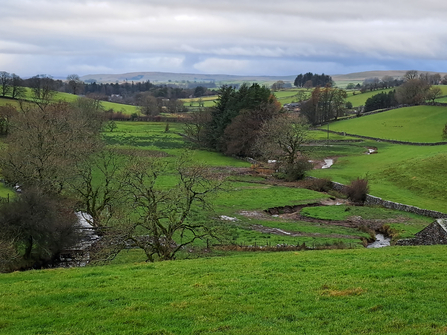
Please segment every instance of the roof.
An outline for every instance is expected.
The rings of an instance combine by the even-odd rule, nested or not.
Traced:
[[[437,219],[436,221],[443,230],[447,233],[447,219]]]

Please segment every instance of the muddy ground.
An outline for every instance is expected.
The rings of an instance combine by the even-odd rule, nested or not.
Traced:
[[[331,225],[357,229],[370,233],[372,241],[374,238],[374,232],[381,231],[384,224],[393,223],[405,222],[406,218],[380,219],[364,219],[359,216],[353,216],[349,217],[345,220],[326,220],[307,217],[300,214],[301,210],[306,207],[312,206],[333,205],[338,205],[343,204],[350,205],[349,201],[345,199],[330,199],[315,203],[302,205],[271,208],[265,211],[241,211],[240,214],[246,217],[267,220],[273,216],[288,220],[310,222],[326,226]],[[297,231],[290,231],[277,228],[266,227],[260,224],[250,226],[251,229],[265,233],[297,237],[303,236],[314,237],[359,239],[359,236],[352,235],[332,234],[309,233],[305,233]]]

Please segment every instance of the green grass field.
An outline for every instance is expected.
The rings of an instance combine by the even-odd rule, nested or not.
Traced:
[[[9,104],[13,106],[18,107],[19,105],[18,101],[10,99],[2,98],[0,98],[0,106],[4,106]]]
[[[447,161],[446,151],[447,146],[422,147],[417,146],[394,145],[381,142],[368,141],[363,144],[366,152],[367,147],[378,147],[378,153],[370,155],[364,154],[339,157],[336,163],[330,169],[318,170],[313,170],[310,174],[317,177],[326,177],[345,184],[358,177],[363,177],[367,176],[370,182],[370,193],[385,199],[423,208],[447,212],[447,206],[445,202],[445,194],[444,190],[447,186],[447,172],[444,167]]]
[[[330,130],[359,135],[375,137],[385,139],[414,142],[443,142],[442,131],[447,121],[447,107],[429,106],[414,106],[416,107],[401,108],[363,117],[335,122],[330,125]]]
[[[282,105],[293,102],[297,101],[296,94],[300,91],[306,92],[307,96],[311,94],[311,90],[293,88],[279,91],[273,93]],[[212,96],[202,97],[203,107],[213,107],[218,96],[217,96]],[[199,98],[193,98],[191,99],[183,99],[185,107],[199,107]]]
[[[115,112],[121,112],[128,115],[135,113],[139,113],[138,107],[136,106],[122,104],[111,102],[106,101],[102,101],[101,104],[106,111],[111,109]],[[78,96],[68,93],[60,92],[56,92],[53,98],[54,101],[61,101],[72,102],[76,100]],[[18,103],[16,100],[0,98],[0,106],[8,104],[8,103],[18,107]],[[26,88],[26,95],[25,99],[31,99],[31,90],[28,88]]]
[[[148,264],[141,250],[122,251],[111,265],[84,268],[56,269],[0,274],[0,334],[9,334],[298,334],[447,334],[447,318],[445,312],[447,255],[445,246],[415,247],[392,247],[372,250],[362,248],[361,239],[370,235],[357,229],[266,215],[263,210],[273,207],[311,203],[328,198],[327,194],[291,187],[273,185],[260,176],[248,176],[241,172],[251,164],[217,153],[194,148],[180,136],[182,124],[170,123],[169,132],[165,132],[166,123],[130,122],[117,122],[117,129],[102,133],[108,145],[124,151],[128,149],[158,153],[163,152],[164,159],[171,160],[188,149],[193,160],[230,176],[224,190],[214,198],[214,219],[221,215],[234,217],[237,221],[221,221],[227,227],[234,245],[250,245],[305,244],[309,246],[342,244],[353,249],[338,250],[282,252],[242,252],[217,249],[210,252],[193,253],[189,249],[181,252],[177,261]],[[372,194],[391,200],[446,212],[445,193],[447,186],[447,146],[421,147],[394,145],[382,142],[366,141],[359,143],[323,144],[312,148],[313,157],[341,156],[330,169],[311,171],[312,175],[326,177],[345,183],[358,176],[368,175]],[[317,219],[348,220],[351,215],[369,220],[382,220],[396,230],[402,238],[411,237],[433,220],[409,214],[371,207],[322,206],[303,208],[303,214]],[[442,112],[416,109],[410,129],[414,129],[413,138],[430,138],[431,134],[417,131],[417,115],[422,129],[442,120]],[[366,123],[354,125],[354,130],[380,132],[380,123],[392,120],[368,122],[372,115],[357,119],[330,124],[331,128],[358,120]],[[260,226],[291,232],[301,232],[300,236],[280,235],[256,230]],[[326,133],[316,131],[311,133],[314,139],[326,140]],[[161,180],[165,188],[174,182],[169,174]],[[378,147],[378,154],[365,155],[366,147]],[[204,241],[194,244],[191,248],[200,248],[206,245]],[[330,139],[348,139],[331,133]],[[392,119],[407,120],[409,113]]]
[[[394,247],[377,249],[235,254],[231,256],[156,263],[131,263],[98,267],[19,272],[0,275],[0,333],[7,335],[48,334],[259,334],[389,334],[422,335],[445,334],[447,330],[447,317],[445,313],[447,253],[444,246]]]
[[[170,131],[166,133],[165,130],[166,123],[146,122],[117,122],[117,128],[112,132],[104,132],[103,134],[106,141],[109,145],[124,149],[154,150],[163,152],[169,155],[177,156],[190,147],[190,143],[185,141],[178,133],[181,133],[183,125],[178,123],[169,123]],[[194,150],[193,155],[194,162],[203,163],[212,166],[222,166],[245,167],[250,167],[249,163],[229,157],[223,155],[216,152],[211,152],[203,150]]]
[[[214,106],[216,98],[219,96],[215,95],[213,96],[209,96],[203,97],[201,98],[203,105],[202,107],[210,107]],[[184,102],[184,106],[189,107],[200,107],[199,104],[200,99],[198,98],[191,98],[189,99],[182,99]]]
[[[355,107],[365,105],[367,99],[375,95],[383,92],[388,93],[388,92],[393,89],[386,89],[382,90],[378,90],[369,92],[361,93],[357,90],[355,95],[350,94],[348,94],[348,98],[345,100],[351,102],[354,108]]]
[[[306,223],[295,223],[278,220],[269,221],[264,219],[254,218],[248,219],[239,213],[243,211],[263,210],[273,207],[315,202],[328,196],[326,195],[303,189],[266,185],[262,178],[238,176],[234,176],[226,191],[220,194],[214,201],[214,206],[217,214],[235,217],[239,219],[235,243],[264,245],[266,241],[277,243],[293,244],[306,242],[333,243],[342,240],[304,237],[296,238],[284,236],[279,237],[273,234],[267,234],[251,230],[250,226],[254,224],[261,224],[294,225],[293,231],[310,231]],[[357,176],[368,173],[371,179],[372,194],[393,198],[396,194],[382,191],[400,190],[404,203],[415,202],[420,198],[413,199],[411,194],[404,186],[394,187],[390,180],[392,173],[386,174],[382,171],[389,169],[393,162],[400,162],[411,156],[412,151],[408,150],[403,152],[387,154],[385,150],[396,149],[400,146],[394,146],[382,143],[377,155],[364,155],[366,143],[360,143],[348,143],[332,144],[328,146],[324,143],[318,146],[310,147],[312,157],[321,159],[330,156],[343,156],[331,169],[323,170],[315,170],[310,173],[317,176],[329,176],[338,181],[346,183]],[[190,145],[177,133],[182,131],[182,124],[170,123],[170,132],[164,133],[165,123],[125,122],[117,122],[118,128],[112,132],[104,133],[107,143],[120,149],[133,149],[153,151],[162,151],[167,155],[173,157],[180,155]],[[194,149],[191,154],[195,162],[206,164],[226,173],[232,169],[250,167],[248,163],[213,152]],[[440,183],[436,190],[436,197],[430,197],[421,207],[438,209],[446,207],[441,200],[444,184]],[[310,133],[317,139],[326,139],[326,133],[314,131]],[[433,156],[444,151],[439,147],[430,147]],[[325,231],[328,227],[312,227],[318,231]],[[336,134],[330,139],[347,139]],[[417,147],[422,155],[428,153],[421,147]],[[377,158],[380,164],[371,164],[371,160]],[[427,183],[426,179],[422,178],[420,183]],[[361,236],[358,231],[350,234]],[[355,165],[350,165],[350,161],[356,161]],[[358,239],[354,244],[361,243]]]
[[[358,237],[355,241],[342,238],[310,236],[295,237],[281,236],[271,233],[266,233],[253,230],[251,226],[257,224],[268,226],[287,227],[292,231],[335,234],[334,228],[323,225],[312,226],[304,222],[295,222],[288,220],[258,218],[260,217],[248,218],[240,213],[247,211],[262,211],[272,207],[302,204],[314,202],[328,197],[327,195],[303,189],[265,184],[263,177],[250,177],[242,175],[234,175],[229,178],[233,181],[226,185],[226,191],[219,194],[214,200],[214,208],[217,215],[224,215],[237,218],[237,222],[234,226],[234,243],[264,245],[268,243],[280,244],[315,243],[322,244],[326,243],[333,244],[339,242],[360,246],[362,233],[353,228],[348,235]],[[182,124],[172,123],[168,133],[164,133],[165,123],[125,122],[117,122],[118,128],[112,132],[103,133],[109,145],[122,149],[132,149],[159,152],[164,152],[168,160],[180,155],[190,145],[177,133],[182,131]],[[189,153],[195,162],[211,166],[225,174],[231,173],[232,170],[240,168],[248,168],[250,164],[236,159],[224,156],[218,153],[195,149]],[[363,157],[362,153],[366,150],[363,143],[323,145],[311,148],[311,157],[322,158],[329,156],[346,156],[352,159]],[[330,173],[335,170],[331,169],[324,172]],[[318,175],[320,170],[311,172]],[[167,184],[174,182],[167,180]]]

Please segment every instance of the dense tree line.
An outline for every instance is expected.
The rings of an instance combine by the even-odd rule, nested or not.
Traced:
[[[82,96],[84,95],[97,101],[110,101],[139,106],[142,114],[152,116],[165,112],[176,113],[185,111],[183,103],[180,99],[210,95],[216,93],[203,86],[193,86],[190,88],[184,88],[173,85],[155,85],[148,81],[144,82],[118,83],[105,83],[105,84],[93,82],[87,83],[82,82],[77,74],[72,74],[68,76],[66,81],[59,80],[55,80],[50,76],[44,74],[34,76],[30,78],[23,80],[19,76],[2,71],[0,74],[0,96],[16,99],[26,99],[31,100],[39,105],[48,104],[56,92],[65,92]],[[31,92],[31,96],[26,94],[25,86],[29,88]]]
[[[148,92],[155,97],[181,99],[191,97],[198,97],[215,94],[214,92],[209,90],[209,88],[214,88],[216,84],[204,83],[190,83],[180,86],[175,84],[163,85],[155,85],[149,81],[143,82],[108,83],[84,82],[75,74],[68,75],[66,80],[57,80],[46,74],[41,74],[25,79],[20,78],[18,75],[9,73],[5,71],[0,71],[0,97],[23,98],[24,91],[23,87],[35,88],[45,82],[45,86],[51,88],[52,91],[56,91],[70,93],[77,95],[90,95],[103,96],[105,100],[113,96],[118,96],[126,102],[131,103],[136,94],[144,92]]]
[[[23,80],[17,75],[13,73],[11,74],[4,71],[0,71],[0,97],[10,97],[14,99],[18,99],[23,97],[25,93]]]
[[[395,90],[394,90],[387,93],[383,92],[374,95],[366,100],[365,104],[364,111],[367,112],[379,109],[383,109],[393,107],[398,105],[398,103],[395,97]]]
[[[439,74],[430,75],[426,73],[418,74],[418,72],[413,70],[407,72],[399,86],[394,90],[387,93],[383,92],[380,93],[368,98],[365,104],[365,112],[396,106],[400,104],[409,104],[411,105],[424,103],[428,100],[434,103],[436,99],[442,96],[442,90],[438,87],[432,85],[433,83],[438,84],[442,80]]]
[[[328,75],[322,74],[320,75],[309,72],[304,74],[299,74],[296,78],[293,84],[297,87],[305,87],[307,88],[320,86],[323,87],[327,85],[332,85],[332,77]]]
[[[402,79],[394,78],[390,76],[385,76],[381,79],[380,79],[376,77],[370,78],[366,78],[360,87],[358,87],[362,93],[366,92],[367,91],[371,91],[391,88],[396,87],[402,84],[405,81]]]

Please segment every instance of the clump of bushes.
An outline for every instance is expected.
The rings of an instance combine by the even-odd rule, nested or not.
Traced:
[[[37,268],[50,266],[57,261],[59,255],[62,251],[79,243],[82,237],[79,231],[78,220],[71,203],[66,200],[54,195],[49,195],[36,188],[29,188],[10,202],[4,202],[0,204],[0,229],[1,233],[0,244],[0,272],[22,269]]]
[[[331,191],[332,187],[331,186],[331,180],[326,178],[312,178],[305,180],[303,183],[303,187],[307,189],[319,192],[327,192]]]
[[[16,261],[20,259],[20,255],[17,252],[12,241],[9,241],[4,239],[0,239],[0,273],[5,272],[9,272],[13,270],[14,269],[13,267]]]
[[[445,124],[442,134],[442,137],[444,140],[447,139],[447,124]]]
[[[364,203],[366,200],[367,195],[369,191],[369,187],[367,178],[358,178],[356,179],[351,181],[349,185],[347,187],[345,192],[347,196],[352,202],[359,203]]]
[[[277,178],[282,179],[289,182],[301,180],[304,179],[306,172],[312,169],[313,165],[308,160],[308,158],[303,156],[298,159],[292,164],[286,164],[280,168],[280,172],[273,175]]]

